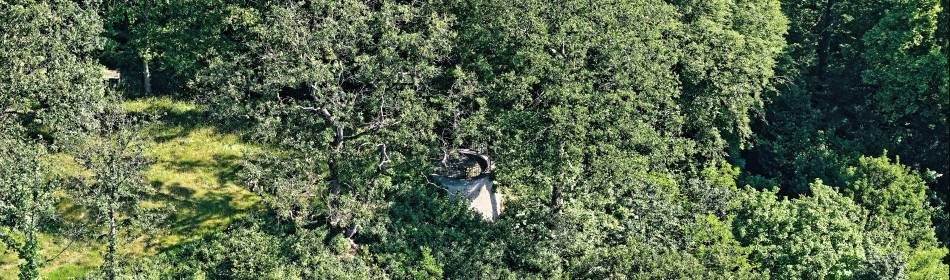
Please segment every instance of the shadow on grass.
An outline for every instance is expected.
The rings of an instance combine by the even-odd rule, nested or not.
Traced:
[[[150,151],[155,159],[150,182],[159,192],[151,200],[174,207],[162,228],[166,233],[155,233],[145,236],[149,248],[164,251],[166,247],[223,229],[234,219],[256,209],[254,195],[241,187],[240,173],[243,167],[241,163],[247,145],[239,140],[247,127],[231,123],[214,120],[210,115],[206,106],[164,98],[145,98],[128,101],[125,105],[130,114],[157,121],[143,131],[156,145]]]
[[[216,154],[211,156],[211,160],[167,160],[156,162],[161,168],[178,176],[194,176],[195,180],[194,184],[184,185],[180,182],[168,182],[174,180],[152,180],[151,184],[160,192],[152,199],[172,204],[174,208],[168,229],[175,235],[188,236],[199,234],[222,227],[232,218],[251,209],[239,204],[246,204],[252,194],[242,191],[240,174],[242,168],[239,155],[224,155]],[[215,179],[208,178],[204,176],[210,176]]]
[[[162,161],[158,162],[172,171],[179,173],[210,173],[214,175],[218,183],[217,187],[223,187],[228,184],[241,185],[240,173],[243,167],[241,164],[242,157],[237,155],[229,154],[224,155],[220,154],[213,154],[211,160],[180,160]]]
[[[192,189],[183,186],[179,183],[165,184],[158,181],[151,182],[160,186],[161,191],[152,199],[169,204],[173,210],[163,226],[170,233],[184,238],[193,237],[198,237],[211,232],[225,229],[231,220],[245,214],[251,213],[257,208],[252,205],[247,207],[236,205],[239,201],[248,199],[249,194],[241,194],[212,191],[199,193]],[[166,237],[159,235],[145,237],[150,240],[148,244],[161,244],[160,239]]]
[[[207,128],[212,128],[221,133],[231,133],[242,135],[249,129],[247,122],[241,122],[234,120],[228,120],[216,119],[211,115],[207,106],[159,98],[146,98],[130,101],[136,109],[130,110],[129,114],[147,119],[157,119],[161,124],[152,133],[156,142],[163,143],[178,138],[185,137],[198,129]]]

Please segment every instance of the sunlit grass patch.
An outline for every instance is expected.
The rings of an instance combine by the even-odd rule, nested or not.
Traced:
[[[150,246],[137,242],[145,250],[169,246],[199,237],[204,234],[225,228],[230,221],[252,209],[259,198],[240,185],[239,175],[242,160],[247,154],[258,152],[259,148],[243,143],[238,135],[226,132],[221,128],[208,123],[205,108],[191,103],[176,101],[166,98],[147,98],[128,102],[123,106],[130,111],[138,110],[150,114],[162,114],[162,121],[146,128],[145,134],[151,141],[145,155],[156,161],[146,173],[147,181],[159,188],[159,199],[174,208],[171,224],[167,235],[154,237]]]
[[[204,106],[165,97],[151,97],[127,101],[121,105],[127,112],[147,118],[157,117],[158,121],[143,128],[142,135],[147,141],[146,156],[155,161],[145,174],[147,182],[160,190],[154,201],[146,202],[146,207],[172,207],[169,223],[135,238],[120,249],[120,254],[133,257],[153,255],[163,249],[187,241],[199,238],[204,234],[224,229],[233,220],[254,210],[259,198],[241,186],[240,171],[242,162],[246,155],[260,152],[262,148],[242,142],[239,136],[209,120]],[[97,242],[77,240],[70,243],[70,237],[59,235],[44,234],[41,240],[42,255],[48,258],[56,257],[44,266],[41,271],[46,279],[68,279],[81,276],[97,269],[102,262],[106,246]],[[14,253],[0,246],[0,279],[16,279],[18,261]],[[57,154],[51,158],[57,168],[54,173],[67,176],[81,175],[84,170],[67,155]],[[58,207],[68,219],[79,219],[82,211],[77,210],[67,201]]]
[[[41,253],[47,259],[47,263],[40,269],[45,279],[72,279],[84,275],[90,271],[97,269],[102,262],[102,254],[104,247],[99,243],[73,239],[66,236],[47,234],[40,234]],[[21,262],[11,251],[6,254],[0,254],[0,279],[17,279],[18,266]],[[0,253],[6,249],[0,243]]]
[[[41,254],[49,259],[47,264],[42,268],[41,273],[45,274],[47,279],[71,279],[84,275],[88,272],[96,269],[102,264],[102,254],[106,248],[102,245],[94,242],[79,240],[74,240],[68,237],[54,235],[44,234],[41,240],[43,245]]]
[[[218,133],[214,128],[202,127],[192,129],[180,137],[176,137],[164,142],[156,142],[147,155],[157,161],[147,173],[147,179],[153,184],[159,186],[161,195],[175,207],[172,234],[164,243],[175,243],[215,230],[223,229],[232,219],[252,208],[258,199],[255,195],[240,186],[239,172],[241,168],[241,162],[246,154],[256,152],[256,148],[244,145],[236,135]]]
[[[122,105],[126,112],[131,113],[159,113],[178,114],[187,112],[198,111],[198,105],[190,102],[176,100],[169,97],[148,97],[144,98],[125,101]]]

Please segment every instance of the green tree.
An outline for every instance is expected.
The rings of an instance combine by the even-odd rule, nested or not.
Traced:
[[[60,199],[53,193],[58,189],[60,181],[50,173],[52,163],[44,146],[34,141],[27,141],[11,129],[3,129],[0,138],[0,241],[23,261],[19,266],[19,279],[36,279],[40,278],[39,269],[46,260],[40,253],[39,235],[57,218],[55,205]]]
[[[386,274],[358,256],[346,255],[327,247],[324,241],[329,233],[324,229],[309,231],[300,231],[290,234],[267,230],[279,227],[262,221],[239,220],[230,228],[221,232],[212,233],[192,242],[187,242],[151,258],[135,260],[123,268],[123,275],[138,279],[189,279],[200,278],[259,279],[368,279],[381,277]],[[342,242],[344,237],[336,235]]]
[[[896,161],[892,163],[885,154],[880,157],[861,157],[857,165],[846,170],[848,184],[840,190],[842,194],[851,197],[854,201],[868,210],[872,220],[872,227],[880,227],[884,230],[891,233],[890,237],[895,240],[889,246],[906,250],[910,248],[937,246],[931,217],[934,210],[929,204],[927,197],[927,187],[923,179],[914,171]]]
[[[942,261],[948,256],[948,249],[944,247],[942,248],[933,248],[926,250],[918,250],[914,255],[910,256],[907,262],[907,271],[909,271],[909,279],[946,279],[950,278],[950,265]]]
[[[761,265],[759,269],[774,278],[793,278],[829,279],[853,277],[856,271],[862,270],[867,254],[864,236],[866,211],[847,197],[840,195],[832,188],[817,180],[811,187],[813,195],[791,200],[785,199],[777,200],[775,191],[758,191],[747,188],[735,201],[733,228],[737,239],[742,245],[751,247],[750,260]]]
[[[96,13],[97,2],[79,3],[72,1],[0,1],[0,34],[4,35],[0,43],[0,85],[0,166],[0,227],[0,239],[22,259],[19,275],[21,279],[34,279],[40,277],[38,269],[46,260],[39,254],[40,246],[38,236],[43,229],[51,229],[57,216],[55,205],[61,197],[53,194],[61,188],[49,155],[60,147],[49,145],[51,140],[72,138],[97,127],[96,115],[103,110],[105,91],[103,68],[93,59],[101,44],[101,22]],[[50,136],[42,139],[36,135]]]
[[[759,192],[748,188],[732,203],[734,212],[733,229],[740,243],[752,249],[751,260],[762,265],[761,269],[773,277],[784,278],[832,278],[893,279],[945,277],[950,267],[940,263],[947,249],[937,248],[929,218],[932,210],[926,203],[924,193],[926,188],[921,179],[905,167],[888,161],[886,157],[875,158],[863,157],[859,166],[849,169],[850,186],[841,188],[841,194],[819,180],[811,185],[812,195],[790,200],[786,199],[776,200],[776,190]]]
[[[541,215],[531,209],[548,208],[546,219],[525,219],[516,231],[528,236],[518,248],[526,252],[526,260],[512,264],[525,270],[545,271],[544,276],[579,275],[596,278],[636,275],[643,277],[678,277],[705,269],[681,230],[694,224],[693,212],[717,211],[716,200],[729,200],[729,183],[712,178],[698,179],[704,165],[715,167],[724,156],[728,141],[747,139],[748,120],[768,82],[775,56],[781,48],[785,23],[776,1],[732,2],[594,1],[543,2],[469,1],[453,7],[460,26],[456,52],[461,64],[456,85],[472,92],[473,98],[460,102],[465,114],[451,118],[452,141],[491,154],[497,165],[496,178],[516,200],[506,202],[512,215]],[[706,200],[688,209],[683,186],[688,186],[688,195]],[[763,13],[774,17],[756,17]]]
[[[76,155],[77,160],[90,175],[79,179],[71,189],[73,194],[74,202],[81,206],[90,213],[90,233],[97,238],[102,238],[108,242],[104,267],[107,279],[116,279],[119,259],[118,251],[123,233],[128,234],[145,228],[159,221],[161,212],[156,208],[143,206],[148,199],[156,194],[156,187],[146,182],[144,174],[151,162],[143,154],[144,144],[139,135],[141,127],[134,119],[118,113],[113,113],[105,116],[97,135],[90,136],[84,145]]]
[[[443,279],[443,270],[441,266],[433,257],[431,253],[431,249],[427,247],[422,247],[420,251],[421,256],[421,260],[418,265],[420,267],[415,272],[413,276],[414,279],[422,280],[427,279]]]
[[[245,50],[235,40],[248,33],[243,24],[255,22],[255,8],[264,4],[245,1],[217,0],[105,0],[100,11],[106,30],[106,45],[102,57],[103,63],[135,78],[123,80],[124,85],[137,92],[175,93],[181,96],[191,92],[187,86],[208,63],[211,57]]]
[[[938,30],[940,15],[948,13],[946,3],[938,0],[898,1],[885,1],[887,8],[878,22],[861,37],[866,50],[862,55],[866,65],[861,74],[863,81],[874,91],[865,97],[869,108],[877,115],[879,123],[884,126],[888,142],[886,147],[916,166],[932,169],[944,174],[950,173],[950,131],[948,124],[948,112],[950,105],[950,68],[948,64],[948,34],[946,28]],[[948,183],[945,178],[937,190],[946,196]]]
[[[277,145],[287,152],[279,162],[311,169],[294,178],[277,178],[264,171],[265,178],[251,178],[271,182],[267,177],[310,187],[308,207],[314,207],[334,227],[346,230],[348,238],[356,234],[360,226],[382,204],[381,200],[396,182],[413,178],[416,182],[424,181],[420,168],[429,162],[430,144],[436,141],[432,133],[433,115],[427,97],[437,94],[433,79],[442,74],[441,62],[451,48],[451,21],[434,6],[424,2],[405,3],[385,2],[377,4],[354,1],[309,1],[299,2],[284,1],[262,10],[248,10],[260,21],[240,44],[250,51],[234,56],[217,58],[195,83],[212,91],[207,98],[219,107],[218,114],[226,118],[241,117],[252,121],[261,140]],[[278,184],[260,184],[259,192],[266,196],[283,196]],[[305,218],[299,226],[320,221]]]
[[[938,264],[945,256],[939,254],[938,244],[931,218],[935,210],[930,204],[927,194],[927,186],[923,179],[914,171],[896,161],[892,163],[885,154],[880,157],[861,157],[856,166],[848,168],[846,172],[847,184],[841,189],[841,193],[852,198],[858,204],[868,210],[869,216],[866,228],[867,237],[874,246],[875,255],[893,255],[902,260],[912,261],[919,264],[908,263],[906,268],[900,267],[912,275],[934,275],[934,271],[944,271],[944,275],[950,272],[946,266]],[[935,259],[928,261],[923,259],[931,256]]]
[[[674,101],[678,93],[676,75],[671,71],[679,54],[675,53],[676,40],[672,36],[678,25],[675,6],[655,1],[612,3],[530,1],[523,3],[510,3],[503,1],[473,1],[458,11],[461,29],[458,53],[464,59],[462,70],[477,81],[474,105],[461,105],[478,109],[463,118],[462,130],[452,132],[467,146],[490,154],[496,158],[499,178],[513,194],[534,200],[542,200],[555,214],[575,196],[581,196],[589,188],[584,181],[594,172],[595,166],[626,158],[632,162],[654,160],[660,170],[683,158],[688,140],[680,137],[683,119]],[[655,57],[669,57],[669,60],[654,60]]]
[[[117,0],[105,0],[100,13],[104,19],[107,33],[109,39],[104,57],[106,62],[122,68],[137,65],[141,67],[139,71],[124,69],[126,73],[141,73],[141,92],[149,96],[152,92],[153,68],[154,61],[161,59],[162,52],[159,46],[166,42],[156,38],[163,28],[162,20],[176,13],[176,9],[165,9],[171,7],[169,1],[137,0],[133,1]]]
[[[716,159],[724,158],[724,152],[736,153],[743,148],[752,135],[750,124],[753,117],[760,114],[762,109],[762,95],[772,88],[776,58],[786,46],[783,37],[786,33],[788,22],[780,8],[779,1],[716,1],[684,0],[676,2],[681,14],[682,26],[681,58],[677,73],[682,84],[680,103],[687,117],[685,127],[688,133],[701,143],[699,147],[704,156]]]
[[[780,179],[783,183],[783,194],[807,194],[807,184],[817,177],[840,186],[843,182],[839,171],[846,166],[854,165],[861,155],[879,154],[885,149],[904,159],[906,164],[922,170],[930,169],[942,174],[950,172],[947,112],[950,102],[947,92],[948,77],[947,54],[946,1],[933,0],[877,1],[817,0],[817,1],[783,1],[783,11],[791,18],[787,46],[778,66],[778,76],[782,78],[778,95],[772,97],[766,109],[767,117],[756,125],[756,148],[743,156],[747,164],[743,168],[757,174]],[[944,200],[949,182],[946,176],[931,184],[931,188]]]
[[[770,78],[774,57],[781,48],[785,22],[775,1],[744,3],[727,1],[712,3],[683,1],[672,4],[656,1],[609,2],[507,3],[500,1],[472,1],[456,8],[460,23],[458,55],[463,64],[462,71],[477,83],[470,87],[478,92],[466,107],[478,109],[463,117],[462,131],[454,131],[471,147],[489,152],[498,158],[500,176],[515,189],[530,190],[531,196],[542,193],[555,213],[576,192],[584,192],[584,178],[595,172],[594,161],[643,157],[636,160],[650,160],[658,171],[695,155],[722,158],[728,140],[745,140],[748,136],[748,117],[760,102],[758,97]],[[775,15],[771,17],[755,17],[759,14]]]
[[[780,179],[783,194],[808,194],[808,185],[817,177],[836,185],[840,185],[840,169],[851,164],[859,155],[880,153],[882,147],[878,137],[881,132],[877,125],[872,125],[876,118],[862,107],[865,89],[861,88],[861,78],[856,75],[862,67],[861,54],[865,49],[855,38],[873,26],[883,8],[880,1],[855,1],[817,0],[813,1],[782,1],[782,10],[790,19],[787,46],[777,66],[778,94],[770,96],[765,119],[757,123],[755,148],[746,154],[743,169],[759,174]]]

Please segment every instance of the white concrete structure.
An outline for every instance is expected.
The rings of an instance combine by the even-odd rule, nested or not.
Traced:
[[[497,219],[504,207],[504,199],[502,194],[496,193],[493,189],[493,183],[490,174],[483,174],[479,176],[471,179],[452,178],[436,175],[432,176],[438,184],[447,190],[449,194],[463,198],[469,201],[471,209],[481,214],[483,218],[489,221],[493,221]]]
[[[466,199],[470,204],[470,208],[480,214],[485,220],[492,221],[497,219],[504,208],[504,196],[494,190],[491,172],[494,165],[488,157],[466,149],[458,149],[457,152],[463,157],[450,165],[443,159],[442,166],[452,166],[456,168],[445,168],[441,171],[445,174],[432,174],[432,178],[451,195]],[[475,163],[479,164],[473,169],[468,169],[466,165],[470,166]],[[474,174],[468,174],[470,170],[474,171]],[[467,162],[469,164],[458,164]]]

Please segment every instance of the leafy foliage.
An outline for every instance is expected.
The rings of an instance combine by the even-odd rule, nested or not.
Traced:
[[[135,128],[140,127],[136,120],[119,113],[105,115],[99,134],[89,138],[84,146],[80,148],[76,158],[79,163],[91,175],[85,178],[79,178],[71,189],[74,202],[88,212],[88,222],[91,236],[106,239],[109,244],[105,267],[109,279],[116,279],[119,259],[117,249],[121,241],[120,232],[130,235],[161,220],[160,213],[154,208],[143,207],[145,201],[157,193],[154,185],[146,183],[144,173],[151,162],[144,157],[143,144]],[[102,225],[102,229],[98,229],[95,225]]]
[[[2,1],[0,59],[0,89],[0,238],[21,260],[21,277],[37,278],[46,259],[38,235],[58,237],[57,222],[77,220],[92,242],[108,241],[103,269],[88,278],[184,279],[632,279],[704,278],[727,279],[946,279],[946,195],[948,82],[946,0],[716,0],[620,0],[566,1],[438,0],[413,1],[307,0],[295,1],[175,0],[80,2]],[[463,148],[491,158],[483,178],[504,201],[504,213],[489,222],[474,214],[466,197],[446,192],[428,176],[446,168]],[[144,99],[168,104],[162,127],[145,126],[106,105],[122,98],[111,96],[95,58],[123,73],[116,95],[167,94],[201,104],[180,106],[171,97]],[[205,141],[218,130],[242,135],[212,146],[196,144],[200,155],[167,146]],[[168,212],[173,204],[199,211],[168,226],[150,212]],[[143,101],[126,108],[139,118],[157,109]],[[50,163],[53,156],[79,165],[75,173]],[[175,230],[164,240],[149,240],[145,231]],[[150,246],[134,257],[121,256],[123,247]],[[218,194],[239,191],[240,198]],[[198,168],[204,180],[192,180]]]
[[[905,164],[922,171],[929,170],[941,175],[950,173],[947,111],[950,106],[950,97],[947,93],[948,78],[947,53],[946,1],[929,0],[899,1],[783,1],[783,10],[790,18],[788,45],[777,67],[778,75],[784,79],[778,87],[779,93],[766,108],[767,116],[758,126],[757,147],[744,154],[745,170],[789,183],[781,191],[785,194],[795,195],[808,193],[808,184],[817,177],[836,185],[843,185],[842,169],[857,164],[861,155],[878,155],[887,149],[892,157],[899,156]],[[931,204],[945,204],[949,177],[943,176],[928,183],[933,194]],[[937,221],[946,243],[946,218]]]
[[[430,128],[433,124],[431,109],[426,106],[426,96],[433,94],[432,79],[439,74],[437,63],[445,56],[451,36],[448,19],[444,18],[431,5],[387,3],[376,5],[354,1],[334,2],[311,1],[303,3],[283,2],[257,12],[260,22],[241,43],[249,52],[213,61],[207,72],[196,81],[210,90],[209,100],[220,107],[216,112],[227,117],[239,116],[251,120],[257,129],[257,134],[286,151],[288,165],[308,169],[291,178],[279,178],[282,184],[318,184],[317,192],[308,192],[309,197],[323,197],[327,218],[333,225],[355,231],[375,210],[363,208],[375,205],[395,183],[392,179],[418,173],[420,163],[428,162],[426,144],[435,141]],[[261,189],[264,196],[283,196],[273,189],[281,185]],[[295,192],[305,192],[305,188],[300,188]]]
[[[243,224],[239,222],[225,232],[215,233],[196,242],[187,244],[153,258],[144,259],[125,268],[123,273],[127,275],[136,275],[137,279],[197,278],[228,279],[365,279],[380,273],[354,256],[340,256],[338,252],[324,245],[326,231],[300,232],[290,235],[266,231],[255,223]]]
[[[23,262],[19,266],[21,279],[36,279],[40,277],[38,269],[45,262],[45,258],[39,254],[39,234],[59,217],[54,207],[60,198],[54,194],[59,180],[47,171],[50,170],[47,151],[43,146],[31,141],[24,140],[16,131],[7,130],[0,138],[0,241],[7,248],[13,250]]]
[[[61,134],[71,134],[96,127],[95,116],[104,109],[105,85],[102,72],[103,68],[95,62],[95,53],[102,45],[100,34],[102,30],[101,22],[97,15],[95,3],[81,4],[74,1],[16,1],[0,1],[0,10],[5,11],[0,17],[0,33],[4,34],[0,45],[0,89],[0,120],[12,119],[17,123],[43,133]]]
[[[885,155],[878,158],[861,157],[857,166],[847,169],[848,183],[842,190],[843,194],[852,198],[859,204],[869,211],[872,227],[881,227],[894,241],[886,243],[893,248],[922,247],[936,246],[936,241],[930,218],[934,209],[928,207],[926,193],[927,187],[922,178],[908,168],[897,163],[892,163]]]
[[[770,275],[777,278],[849,278],[859,269],[866,257],[864,241],[865,211],[849,199],[835,192],[833,188],[823,185],[820,180],[811,185],[813,196],[792,200],[776,200],[774,191],[758,191],[750,190],[737,200],[736,217],[734,221],[734,230],[739,241],[752,248],[751,258],[753,262],[761,263]]]

